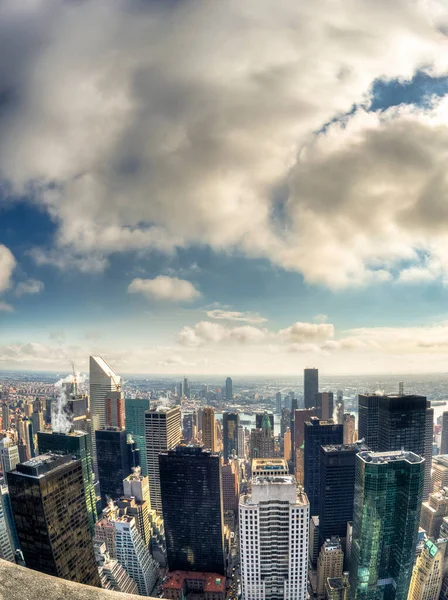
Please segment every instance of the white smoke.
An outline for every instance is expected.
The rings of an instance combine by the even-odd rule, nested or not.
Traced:
[[[137,477],[140,477],[141,471],[141,467],[139,466],[134,466],[136,467],[132,467],[133,475]]]
[[[63,384],[70,383],[74,383],[74,377],[72,373],[54,383],[55,387],[56,396],[51,408],[51,419],[52,431],[60,433],[68,433],[72,426],[72,419],[68,404],[69,399],[66,388]],[[76,372],[76,382],[81,384],[85,382],[86,376]]]

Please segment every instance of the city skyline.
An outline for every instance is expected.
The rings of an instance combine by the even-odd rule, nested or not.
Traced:
[[[8,369],[62,369],[73,360],[84,371],[86,355],[102,355],[121,372],[169,374],[293,374],[310,365],[330,373],[444,372],[448,337],[446,233],[444,229],[446,182],[443,176],[448,98],[443,9],[437,0],[388,6],[363,0],[335,7],[323,0],[308,7],[287,0],[277,12],[254,0],[244,3],[150,2],[30,3],[2,2],[0,38],[19,40],[5,51],[1,74],[6,92],[0,103],[0,117],[4,126],[0,143],[0,367]],[[90,24],[103,22],[103,36]]]

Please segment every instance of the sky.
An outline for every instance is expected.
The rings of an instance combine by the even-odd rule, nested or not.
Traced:
[[[89,354],[103,355],[117,372],[154,374],[295,375],[312,365],[329,374],[447,372],[448,351],[448,12],[444,0],[316,0],[312,2],[257,0],[214,2],[199,0],[5,0],[0,5],[0,369],[69,370],[72,360],[79,371],[87,368]]]

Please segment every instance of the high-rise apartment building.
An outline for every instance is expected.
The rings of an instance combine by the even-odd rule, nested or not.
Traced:
[[[15,551],[19,549],[19,545],[10,502],[8,486],[0,481],[0,559],[2,559],[13,563],[15,559]]]
[[[344,554],[339,537],[336,536],[325,540],[319,553],[317,565],[317,597],[323,599],[325,596],[326,583],[328,578],[337,578],[342,577],[344,558]]]
[[[90,442],[89,435],[85,432],[77,431],[67,433],[45,432],[39,432],[37,436],[38,440],[39,454],[51,453],[61,455],[71,455],[81,462],[83,480],[84,484],[84,493],[88,516],[90,530],[93,537],[94,533],[94,528],[97,520],[96,495],[94,486],[93,465],[90,448]]]
[[[146,449],[145,442],[145,412],[150,409],[150,403],[149,399],[132,399],[126,398],[125,403],[125,410],[126,432],[131,435],[140,453],[141,471],[143,475],[147,475]]]
[[[364,441],[371,450],[375,452],[379,450],[378,427],[379,401],[381,396],[374,394],[358,394],[358,438]]]
[[[242,595],[243,600],[276,600],[280,598],[286,600],[305,600],[307,594],[309,507],[307,496],[297,486],[293,476],[268,476],[253,478],[252,493],[241,497],[239,507],[240,547]],[[273,514],[275,514],[275,528],[273,524]]]
[[[216,423],[214,409],[211,407],[206,407],[202,409],[202,441],[204,448],[209,449],[213,452],[217,452],[217,440]]]
[[[305,408],[310,408],[315,407],[316,403],[316,395],[318,392],[318,369],[314,368],[306,368],[304,371],[304,404]]]
[[[304,483],[305,491],[309,499],[311,515],[319,514],[320,490],[320,447],[323,445],[338,445],[343,443],[343,426],[336,424],[331,420],[323,421],[316,417],[311,417],[309,421],[305,423],[304,450]]]
[[[150,486],[151,508],[157,511],[158,515],[162,513],[162,504],[160,486],[159,454],[170,450],[178,445],[181,439],[181,416],[180,407],[177,406],[172,408],[162,407],[146,411],[145,416],[145,426],[146,448],[147,466]]]
[[[14,471],[10,471],[7,475],[11,504],[18,538],[26,566],[32,569],[69,580],[99,587],[100,581],[95,559],[84,493],[84,485],[81,462],[69,456],[59,456],[52,454],[38,456],[24,463],[19,463]]]
[[[113,427],[109,427],[95,431],[97,458],[97,464],[102,503],[105,507],[109,498],[116,499],[122,495],[123,487],[123,479],[129,475],[131,471],[131,467],[129,463],[129,455],[126,431]]]
[[[233,400],[233,383],[231,378],[227,376],[225,383],[225,396],[227,401],[229,401]]]
[[[223,414],[223,456],[226,463],[233,454],[238,455],[238,436],[239,418],[239,414],[225,411]]]
[[[187,446],[180,445],[173,449],[159,454],[160,468],[160,483],[169,570],[196,571],[224,574],[225,570],[222,479],[220,455],[204,449],[200,446]]]
[[[408,596],[408,600],[439,600],[445,568],[444,567],[445,557],[447,549],[447,540],[442,540],[434,542],[428,539],[425,543],[424,547],[414,566]]]
[[[442,430],[441,437],[440,454],[443,455],[448,454],[448,411],[444,411],[442,414]]]
[[[319,518],[320,546],[326,540],[334,536],[345,539],[347,527],[347,523],[353,519],[353,507],[355,483],[355,459],[358,452],[368,450],[367,446],[361,442],[349,445],[330,445],[320,446],[320,467]]]
[[[343,413],[343,435],[344,439],[343,444],[351,444],[357,441],[356,426],[355,419],[355,415],[348,413]]]
[[[424,459],[416,454],[406,451],[375,452],[365,451],[357,454],[356,461],[353,533],[351,544],[350,567],[350,580],[352,597],[358,600],[406,600],[414,563],[424,479]]]
[[[9,471],[14,469],[19,462],[19,452],[18,448],[8,436],[0,440],[0,467],[4,478],[6,479],[6,473]]]
[[[94,432],[107,426],[108,422],[108,400],[114,397],[117,402],[117,394],[121,395],[121,377],[117,375],[101,357],[97,356],[90,356],[90,370],[89,374],[90,396],[90,409],[92,433],[92,456],[95,473],[97,473],[96,454],[96,438]]]

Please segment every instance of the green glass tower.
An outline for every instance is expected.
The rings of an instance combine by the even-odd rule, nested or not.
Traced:
[[[96,504],[96,495],[94,485],[93,467],[88,434],[82,431],[74,431],[69,433],[45,432],[38,432],[38,445],[40,454],[52,453],[62,455],[71,455],[76,459],[81,461],[83,481],[84,481],[85,497],[89,522],[89,528],[93,537],[95,533],[95,524],[98,519]]]
[[[376,452],[364,451],[357,454],[355,469],[355,488],[353,518],[353,533],[350,562],[350,576],[351,596],[352,600],[407,600],[416,547],[424,480],[424,458],[407,451]]]
[[[145,411],[150,410],[150,399],[131,399],[127,398],[125,401],[125,412],[126,432],[131,434],[138,450],[140,450],[141,472],[145,477],[148,473],[147,469],[145,431]]]

